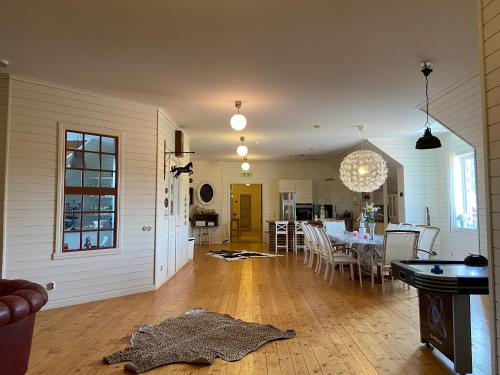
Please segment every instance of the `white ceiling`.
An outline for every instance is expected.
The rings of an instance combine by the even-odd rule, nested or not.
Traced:
[[[229,128],[229,119],[234,111],[234,100],[243,100],[242,110],[249,123],[243,134],[248,140],[250,160],[285,158],[290,155],[330,153],[359,142],[359,133],[352,126],[361,124],[368,125],[366,136],[373,137],[406,135],[423,126],[424,116],[417,108],[423,101],[424,86],[419,64],[425,59],[432,60],[435,71],[431,76],[431,95],[478,71],[479,62],[475,21],[475,2],[470,0],[423,0],[417,1],[383,0],[336,1],[332,0],[256,0],[166,1],[144,0],[26,1],[2,1],[0,20],[0,58],[7,58],[11,64],[5,71],[24,76],[73,86],[162,106],[187,133],[199,159],[236,159],[235,151],[240,135]],[[313,124],[324,125],[319,129],[312,129]]]

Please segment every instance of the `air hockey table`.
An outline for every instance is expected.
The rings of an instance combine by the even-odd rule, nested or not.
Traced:
[[[488,294],[488,267],[468,266],[462,261],[418,260],[403,260],[391,263],[393,276],[402,281],[418,289],[421,342],[437,349],[454,363],[455,372],[461,374],[472,373],[471,323],[470,314],[470,294]],[[439,268],[434,268],[437,264]]]

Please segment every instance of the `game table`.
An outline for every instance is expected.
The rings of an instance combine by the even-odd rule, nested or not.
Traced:
[[[471,323],[470,314],[470,294],[488,294],[488,266],[470,266],[461,261],[421,260],[402,260],[391,263],[392,271],[394,277],[418,289],[421,342],[437,349],[453,362],[455,371],[460,374],[472,373]]]

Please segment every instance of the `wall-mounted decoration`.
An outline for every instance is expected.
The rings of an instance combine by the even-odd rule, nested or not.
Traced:
[[[206,182],[199,185],[197,193],[199,202],[204,205],[208,205],[211,204],[214,198],[214,189],[213,187],[210,183]]]
[[[181,173],[187,173],[190,175],[194,174],[193,173],[192,167],[193,169],[193,164],[194,163],[190,162],[183,167],[173,166],[171,169],[171,173],[174,173],[174,178],[178,178],[179,177]]]
[[[165,208],[168,208],[169,206],[169,202],[168,198],[169,197],[165,198],[164,203]]]

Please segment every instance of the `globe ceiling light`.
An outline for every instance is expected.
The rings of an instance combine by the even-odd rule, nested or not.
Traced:
[[[426,107],[426,118],[424,135],[417,140],[415,148],[420,150],[440,148],[442,146],[440,141],[438,137],[432,135],[429,120],[429,103],[428,86],[429,88],[428,76],[432,73],[431,64],[430,62],[423,62],[421,71],[425,78],[425,85]]]
[[[247,121],[246,119],[243,115],[239,113],[241,106],[241,101],[235,101],[235,106],[237,109],[237,114],[235,114],[231,117],[230,124],[232,128],[236,131],[240,131],[244,129],[246,127]]]
[[[239,156],[244,157],[248,154],[248,150],[247,146],[244,145],[245,139],[244,137],[240,137],[240,140],[242,144],[238,146],[236,151]]]
[[[241,165],[242,170],[244,171],[248,171],[250,168],[250,164],[248,162],[246,157],[243,159],[243,163]]]
[[[352,191],[359,192],[372,192],[378,189],[383,185],[387,178],[388,172],[386,162],[379,154],[369,150],[359,150],[351,153],[344,158],[340,166],[340,178],[346,187]]]

